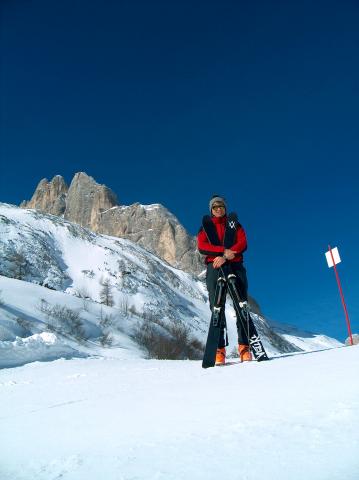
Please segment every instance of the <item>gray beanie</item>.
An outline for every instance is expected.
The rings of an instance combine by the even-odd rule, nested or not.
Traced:
[[[210,199],[209,206],[210,213],[212,213],[212,210],[213,204],[218,203],[222,203],[227,211],[227,208],[226,203],[224,198],[217,195],[215,195]]]

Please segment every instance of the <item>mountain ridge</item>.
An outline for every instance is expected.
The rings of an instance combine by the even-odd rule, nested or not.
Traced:
[[[60,216],[72,222],[87,228],[97,233],[129,239],[157,255],[175,267],[191,273],[198,274],[204,269],[203,260],[196,247],[196,239],[191,236],[175,216],[167,208],[160,204],[142,205],[137,202],[129,206],[120,204],[116,194],[105,185],[100,185],[91,177],[84,172],[77,172],[68,187],[62,176],[57,175],[50,181],[42,179],[36,188],[31,200],[21,202],[20,207],[36,209],[42,212]]]
[[[148,342],[153,339],[156,347],[162,339],[168,339],[166,348],[181,344],[175,358],[201,357],[201,344],[205,341],[210,315],[205,285],[199,278],[175,268],[148,251],[128,240],[97,234],[57,216],[0,203],[0,287],[1,293],[0,310],[3,320],[0,332],[0,351],[7,352],[4,362],[8,362],[19,349],[27,349],[25,339],[37,335],[35,343],[43,345],[42,333],[50,332],[56,336],[56,347],[60,352],[62,347],[67,351],[68,347],[82,355],[98,354],[106,355],[109,351],[101,349],[101,342],[111,343],[112,348],[131,348],[138,355],[166,358],[171,352],[154,352]],[[302,350],[313,350],[341,344],[333,339],[316,334],[304,335],[295,329],[282,335],[261,315],[251,314],[266,348],[271,355]],[[230,343],[229,351],[236,348],[236,331],[233,307],[227,302],[227,314]]]

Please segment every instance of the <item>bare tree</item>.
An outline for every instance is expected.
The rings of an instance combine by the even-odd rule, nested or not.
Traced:
[[[100,293],[100,297],[101,303],[111,307],[115,304],[114,303],[112,292],[112,288],[113,288],[109,279],[105,279],[100,281],[102,288]]]
[[[113,319],[112,315],[109,315],[105,314],[104,316],[103,310],[101,305],[100,314],[100,319],[99,323],[103,328],[107,328],[112,326],[113,323]]]
[[[83,308],[85,311],[89,311],[89,302],[91,299],[91,295],[89,291],[86,287],[82,287],[75,290],[75,295],[83,300]]]
[[[73,337],[80,342],[86,341],[86,333],[83,327],[83,323],[78,312],[60,304],[50,305],[46,300],[42,299],[41,300],[37,307],[39,310],[47,316],[46,326],[49,331],[64,335],[68,335]]]
[[[129,312],[129,303],[128,296],[125,294],[124,294],[121,299],[119,303],[119,309],[122,314],[126,316],[128,316]]]
[[[101,346],[106,347],[110,347],[113,343],[113,336],[110,334],[112,333],[106,332],[108,333],[103,333],[103,334],[100,338],[100,340]]]
[[[191,336],[189,329],[185,325],[170,323],[164,327],[146,321],[138,324],[134,332],[133,337],[138,344],[146,349],[149,357],[159,359],[199,359],[203,357],[204,346],[201,342]]]
[[[20,250],[16,251],[9,256],[8,259],[11,263],[11,267],[13,278],[19,279],[23,279],[26,273],[28,263],[22,249],[18,249]]]

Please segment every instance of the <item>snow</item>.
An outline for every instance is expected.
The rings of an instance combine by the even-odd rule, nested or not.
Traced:
[[[148,211],[155,210],[161,208],[165,208],[160,204],[151,204],[147,205],[141,205],[141,207]]]
[[[0,291],[3,304],[0,304],[0,368],[7,368],[22,365],[29,362],[46,361],[62,358],[115,355],[111,348],[102,348],[98,339],[102,332],[99,323],[102,315],[113,313],[114,309],[87,300],[85,308],[84,300],[64,293],[51,290],[41,286],[18,280],[0,276]],[[48,316],[39,309],[40,302],[45,302],[51,306],[56,305],[69,308],[81,314],[81,318],[87,342],[79,342],[64,335],[57,335],[47,331]],[[129,335],[118,330],[114,333],[118,352],[121,352],[121,357],[136,358],[144,355],[136,344],[130,339]],[[120,318],[117,311],[116,323],[122,329],[130,332],[130,319]],[[18,324],[18,320],[26,322],[31,333],[27,336],[23,336],[23,323]]]
[[[41,332],[43,333],[31,335],[25,338],[18,337],[13,341],[6,341],[0,342],[0,368],[16,366],[35,361],[46,361],[59,358],[69,358],[79,356],[86,356],[68,345],[64,345],[57,337],[56,335],[46,332]]]
[[[216,480],[220,478],[282,480],[355,480],[358,476],[359,387],[357,373],[359,346],[345,347],[335,340],[322,335],[304,332],[287,325],[267,323],[262,316],[252,315],[267,351],[272,358],[269,362],[239,364],[231,358],[227,366],[203,370],[200,361],[167,361],[145,360],[146,352],[135,342],[133,334],[136,323],[145,321],[144,313],[160,312],[162,321],[183,323],[201,340],[205,339],[210,315],[204,283],[170,266],[152,254],[126,240],[96,234],[56,217],[0,204],[0,255],[2,259],[0,281],[0,428],[2,439],[0,453],[0,480],[159,480]],[[54,329],[47,308],[68,309],[81,320],[83,335],[79,337],[66,330],[66,318]],[[31,268],[22,280],[11,278],[11,255],[20,250]],[[98,303],[102,279],[111,280],[115,304],[111,307]],[[228,300],[226,308],[231,350],[236,342],[234,310]],[[113,342],[105,348],[100,344],[103,334],[111,334]],[[140,313],[130,313],[121,304],[125,300]],[[300,349],[301,353],[284,353]],[[108,326],[102,321],[111,318]]]
[[[5,204],[0,204],[0,368],[19,366],[29,362],[96,355],[106,357],[115,350],[101,348],[101,343],[106,335],[111,341],[111,347],[124,350],[130,358],[146,357],[147,353],[134,339],[136,331],[144,322],[159,321],[169,326],[175,323],[186,326],[192,338],[205,342],[210,314],[204,282],[189,274],[172,267],[154,255],[130,241],[109,236],[96,234],[58,217]],[[304,351],[320,349],[341,345],[337,341],[324,336],[306,332],[300,332],[292,327],[267,322],[263,317],[252,315],[267,352],[271,356],[300,349]],[[49,318],[41,307],[45,301],[48,308],[67,308],[77,315],[84,333],[85,343],[62,334],[63,324],[54,332],[57,336],[54,344],[49,344],[42,335],[49,330]],[[234,310],[229,300],[226,307],[229,335],[229,352],[236,350],[237,336]],[[26,269],[21,280],[11,278],[14,274],[12,255],[20,252],[25,259]],[[113,307],[99,304],[103,280],[110,282],[114,303]],[[102,321],[109,318],[108,326]]]
[[[99,339],[102,333],[100,319],[105,315],[112,316],[114,328],[109,330],[114,339],[114,345],[125,351],[129,358],[144,357],[145,353],[134,342],[129,336],[138,318],[122,316],[117,308],[112,308],[89,300],[85,300],[63,292],[54,291],[44,287],[27,282],[0,276],[0,291],[3,304],[0,304],[0,369],[22,365],[29,362],[53,360],[57,358],[84,357],[96,355],[105,357],[114,355],[115,348],[101,348]],[[88,340],[84,343],[80,343],[61,335],[55,335],[47,333],[48,316],[39,309],[40,302],[46,302],[50,307],[55,305],[68,308],[79,314]],[[342,345],[334,339],[318,335],[301,333],[291,327],[282,328],[288,341],[306,351],[338,346]],[[228,303],[227,310],[230,344],[228,348],[229,354],[235,347],[236,338],[234,310],[232,306]],[[139,292],[131,296],[131,301],[139,311],[142,305],[148,302],[148,294]],[[191,320],[193,326],[202,325],[204,319],[207,323],[208,307],[204,305],[203,313],[199,312]],[[269,356],[279,355],[264,335],[262,339]],[[29,330],[28,334],[24,334],[23,328],[18,323],[19,319],[27,322]]]
[[[343,347],[312,353],[284,355],[268,362],[237,364],[203,370],[199,361],[164,361],[117,358],[94,358],[62,360],[45,363],[33,363],[20,367],[0,371],[0,388],[1,402],[0,427],[3,440],[0,452],[1,480],[98,480],[145,480],[164,479],[169,480],[234,478],[249,480],[353,480],[358,478],[359,460],[359,384],[357,372],[359,356],[359,346]]]

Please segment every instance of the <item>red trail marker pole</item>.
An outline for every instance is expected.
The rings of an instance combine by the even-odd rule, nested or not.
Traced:
[[[339,263],[340,261],[339,255],[336,248],[337,261],[336,262],[334,258],[333,251],[330,245],[328,247],[330,253],[330,257],[332,261],[338,286],[342,303],[346,319],[347,327],[351,345],[353,345],[353,341],[350,323],[349,317],[341,285],[338,272],[336,267],[336,263]],[[331,266],[330,263],[327,258],[329,268]]]

